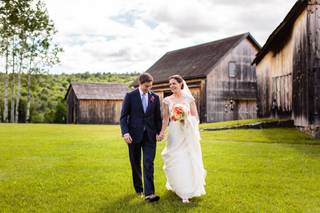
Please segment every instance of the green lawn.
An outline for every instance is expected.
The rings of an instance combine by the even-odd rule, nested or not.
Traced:
[[[165,190],[165,178],[162,168],[162,160],[160,154],[164,147],[165,142],[159,143],[155,166],[155,183],[157,193],[162,197],[158,203],[147,203],[134,195],[126,146],[119,135],[119,126],[95,125],[66,125],[20,124],[14,125],[0,124],[0,212],[181,212],[316,212],[320,212],[320,140],[315,140],[293,129],[239,130],[230,130],[210,132],[201,132],[204,163],[208,173],[206,190],[208,195],[192,200],[191,204],[183,204],[176,195]]]

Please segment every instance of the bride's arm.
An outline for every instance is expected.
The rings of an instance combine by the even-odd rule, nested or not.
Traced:
[[[167,103],[163,102],[163,108],[162,106],[163,111],[162,109],[163,113],[162,128],[159,134],[160,139],[162,140],[164,137],[164,135],[165,131],[169,124],[169,107]]]
[[[197,120],[198,121],[199,121],[199,117],[196,104],[195,105],[195,101],[191,101],[190,106],[190,110],[191,116],[194,116]]]

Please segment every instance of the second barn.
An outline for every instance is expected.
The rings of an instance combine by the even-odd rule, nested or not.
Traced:
[[[256,88],[257,90],[255,66],[250,65],[261,47],[259,45],[250,33],[245,33],[234,36],[199,45],[185,48],[168,52],[146,71],[154,77],[154,82],[153,91],[163,98],[171,94],[168,83],[169,76],[176,74],[181,75],[186,81],[192,93],[196,100],[196,104],[200,115],[201,122],[211,122],[243,119],[256,118]],[[133,85],[138,87],[138,81],[135,81]]]

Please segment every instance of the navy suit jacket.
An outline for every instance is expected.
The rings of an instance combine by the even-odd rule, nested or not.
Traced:
[[[162,123],[161,113],[160,106],[160,101],[159,96],[151,92],[149,93],[148,98],[148,106],[145,114],[144,113],[140,94],[139,89],[134,90],[134,91],[127,93],[124,99],[122,107],[120,119],[120,123],[122,135],[129,133],[133,139],[133,143],[141,143],[143,139],[144,129],[148,134],[149,140],[156,141],[156,135],[161,131]]]

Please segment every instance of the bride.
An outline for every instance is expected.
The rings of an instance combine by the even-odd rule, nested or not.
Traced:
[[[162,129],[159,135],[160,141],[164,136],[164,132],[168,126],[168,131],[167,144],[165,148],[162,152],[162,156],[164,160],[164,169],[167,179],[166,188],[173,191],[181,198],[184,203],[189,203],[189,199],[193,197],[200,196],[205,194],[205,187],[204,189],[206,172],[203,166],[202,155],[200,143],[200,135],[198,127],[199,119],[194,97],[192,95],[186,83],[180,75],[174,75],[169,78],[169,85],[173,94],[163,99],[163,124]]]

